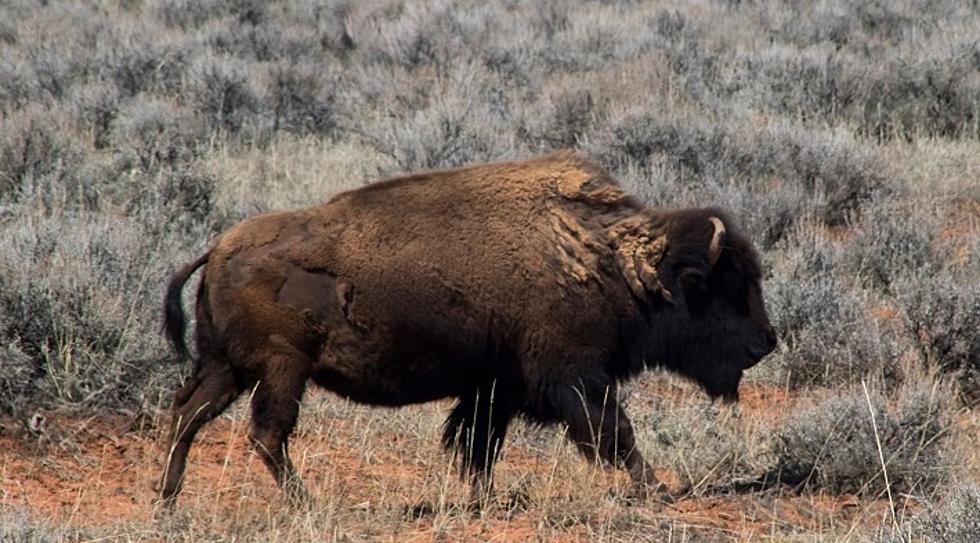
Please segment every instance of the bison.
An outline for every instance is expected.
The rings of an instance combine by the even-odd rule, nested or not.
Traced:
[[[353,401],[380,406],[399,406],[448,398],[458,399],[445,421],[443,444],[456,452],[477,496],[489,491],[491,472],[511,421],[518,416],[538,424],[565,423],[569,437],[581,451],[627,469],[637,491],[664,491],[635,444],[630,422],[616,400],[616,385],[650,367],[666,368],[698,383],[711,396],[736,401],[742,373],[772,351],[777,341],[762,299],[760,266],[756,252],[728,214],[719,208],[666,210],[645,207],[596,164],[570,151],[522,161],[497,163],[397,177],[339,194],[320,207],[255,215],[220,235],[206,254],[173,274],[165,298],[165,329],[181,360],[191,356],[184,340],[185,320],[180,304],[182,286],[196,269],[203,268],[196,300],[196,356],[193,374],[174,397],[170,452],[159,498],[170,505],[180,490],[187,454],[197,431],[245,391],[252,391],[250,442],[287,495],[298,500],[308,496],[289,458],[287,445],[308,380]]]

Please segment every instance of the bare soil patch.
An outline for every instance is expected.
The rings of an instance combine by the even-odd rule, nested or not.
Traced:
[[[407,430],[404,421],[385,421],[385,415],[397,413],[351,406],[353,416],[335,417],[329,413],[307,413],[306,417],[328,418],[300,428],[290,445],[304,478],[322,508],[335,516],[337,530],[365,536],[411,541],[452,540],[556,540],[581,541],[669,530],[733,541],[801,533],[847,533],[888,520],[887,500],[863,501],[849,495],[799,494],[779,487],[751,493],[703,494],[680,498],[675,504],[631,503],[615,494],[625,489],[629,479],[616,471],[593,468],[567,450],[556,456],[525,438],[509,444],[499,466],[497,502],[478,514],[464,509],[465,486],[455,478],[449,459],[437,449],[437,433],[425,436],[427,425],[436,426],[448,403],[413,408],[408,420],[421,421],[416,429]],[[5,420],[0,438],[1,508],[28,511],[34,517],[84,530],[126,530],[136,526],[161,526],[152,502],[165,451],[163,421],[132,420],[122,416],[80,417],[64,412],[49,412],[39,433]],[[194,445],[177,514],[203,522],[210,534],[234,533],[243,527],[289,522],[290,512],[261,462],[246,446],[247,422],[239,408],[203,429]],[[743,385],[741,416],[756,419],[779,417],[795,401],[785,390],[770,386]],[[695,391],[668,383],[643,381],[661,398],[680,402]],[[676,474],[661,470],[663,480],[676,481]],[[370,518],[378,519],[374,525],[359,525]],[[323,402],[343,402],[329,396]]]

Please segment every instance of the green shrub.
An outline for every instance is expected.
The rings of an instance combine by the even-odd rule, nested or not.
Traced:
[[[32,105],[4,119],[4,128],[0,133],[0,203],[20,200],[36,194],[45,195],[58,194],[74,195],[83,190],[76,175],[84,159],[84,150],[72,136],[65,109]]]
[[[875,202],[866,206],[864,214],[854,230],[855,235],[841,252],[844,258],[841,263],[842,270],[854,277],[867,287],[880,289],[886,293],[891,293],[896,282],[907,276],[925,277],[937,273],[947,265],[948,251],[938,241],[942,226],[941,211],[918,204],[905,203],[898,205],[894,202]]]
[[[202,114],[211,130],[233,134],[239,131],[247,124],[256,125],[255,114],[258,110],[259,100],[242,64],[226,58],[217,57],[208,59],[202,59],[192,73],[192,81],[189,85],[190,101],[194,109]]]
[[[908,332],[923,358],[945,371],[957,374],[960,379],[961,390],[968,401],[973,404],[980,402],[980,336],[977,332],[980,328],[980,286],[975,277],[960,279],[947,272],[934,275],[914,275],[903,279],[896,287],[898,302],[903,311]]]
[[[873,540],[877,543],[902,543],[910,541],[921,541],[951,543],[971,543],[980,540],[980,516],[976,515],[980,508],[980,487],[974,482],[960,482],[948,490],[942,500],[928,504],[928,509],[905,520],[897,527],[888,526],[880,528],[873,535]]]
[[[980,518],[977,514],[980,509],[980,487],[976,484],[962,483],[955,486],[938,506],[931,508],[926,514],[912,520],[910,534],[919,534],[932,541],[941,541],[951,543],[966,543],[980,540]]]
[[[113,126],[119,113],[121,99],[115,86],[104,82],[76,86],[68,98],[73,107],[75,128],[78,132],[89,136],[95,149],[102,150],[109,148],[112,144]]]
[[[321,75],[321,68],[313,65],[279,64],[272,68],[267,91],[266,107],[271,110],[273,119],[273,130],[300,134],[311,133],[334,135],[337,129],[336,96],[332,87],[337,83]]]
[[[26,105],[37,98],[39,89],[33,76],[26,62],[19,59],[18,58],[0,58],[0,113],[10,113]]]
[[[669,470],[680,478],[680,489],[700,493],[735,488],[740,484],[754,479],[760,472],[759,454],[765,438],[752,432],[727,408],[701,397],[690,403],[676,404],[652,397],[652,406],[633,409],[633,424],[636,429],[638,445],[656,468]]]
[[[0,510],[0,540],[15,543],[53,543],[73,539],[83,539],[84,535],[66,526],[59,526],[46,519],[38,518],[23,510]]]
[[[193,54],[186,45],[176,40],[170,39],[161,33],[152,33],[145,29],[118,32],[104,49],[100,50],[100,63],[101,76],[103,80],[112,82],[120,95],[131,97],[146,92],[165,94],[173,94],[182,87],[187,76]]]
[[[778,241],[797,220],[815,215],[829,225],[843,225],[874,197],[883,198],[890,189],[883,165],[862,145],[846,134],[803,129],[792,124],[771,126],[759,131],[747,131],[737,122],[706,122],[700,119],[679,117],[652,104],[646,104],[610,118],[608,125],[591,138],[585,149],[613,168],[633,164],[662,167],[671,172],[679,186],[688,185],[700,194],[713,193],[717,198],[700,198],[709,202],[733,207],[737,213],[755,210],[769,219],[749,232],[766,246]]]
[[[209,228],[213,222],[221,223],[223,218],[217,216],[215,205],[215,179],[188,166],[172,169],[166,169],[146,175],[136,175],[131,181],[134,193],[126,204],[127,214],[140,221],[145,229],[155,237],[166,237],[170,230],[185,233],[191,233]]]
[[[183,166],[193,160],[198,153],[206,134],[195,117],[189,112],[166,101],[154,99],[131,101],[123,108],[113,128],[114,136],[113,147],[119,170],[137,169],[146,172],[153,172],[163,168],[171,168]]]
[[[0,252],[0,344],[7,345],[8,354],[19,351],[31,360],[30,374],[34,381],[22,385],[35,393],[32,402],[63,402],[76,405],[109,406],[117,410],[152,405],[159,391],[159,383],[174,379],[177,368],[169,364],[170,354],[158,331],[161,284],[176,263],[188,258],[181,240],[153,236],[138,222],[116,216],[111,222],[98,217],[55,217],[35,217],[5,225]],[[23,357],[16,357],[17,365],[4,366],[4,382],[18,382],[25,370]]]
[[[885,471],[893,495],[904,493],[930,497],[949,480],[951,467],[954,462],[946,445],[953,401],[951,387],[927,375],[916,375],[917,379],[908,379],[891,398],[873,388],[867,397],[861,387],[852,387],[794,414],[774,429],[772,441],[773,466],[766,478],[809,488],[876,496],[886,494]]]
[[[21,351],[17,343],[11,342],[5,338],[0,338],[5,340],[0,344],[0,415],[19,415],[29,401],[35,394],[35,382],[37,369],[31,358]],[[3,322],[11,317],[5,315],[0,315],[0,330],[10,329],[11,324]]]
[[[772,322],[782,340],[782,347],[773,354],[769,363],[777,366],[783,382],[795,387],[854,383],[870,374],[892,382],[902,375],[894,361],[901,350],[901,344],[894,331],[879,326],[871,316],[866,301],[869,293],[848,280],[848,275],[841,263],[849,256],[845,248],[834,246],[818,227],[810,225],[795,229],[767,258],[772,266],[772,275],[766,280],[764,293]]]

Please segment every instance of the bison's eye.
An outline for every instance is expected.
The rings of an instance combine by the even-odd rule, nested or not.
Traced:
[[[703,292],[708,290],[708,287],[705,275],[700,270],[693,268],[688,268],[680,273],[680,281],[682,286],[686,291],[693,292]]]

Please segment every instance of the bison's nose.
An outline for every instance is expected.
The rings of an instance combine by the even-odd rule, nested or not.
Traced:
[[[755,341],[751,342],[748,348],[747,353],[750,359],[742,369],[750,368],[759,362],[774,350],[778,342],[778,338],[776,332],[771,326],[767,326],[764,331],[766,333],[764,343],[761,337],[756,336]]]

